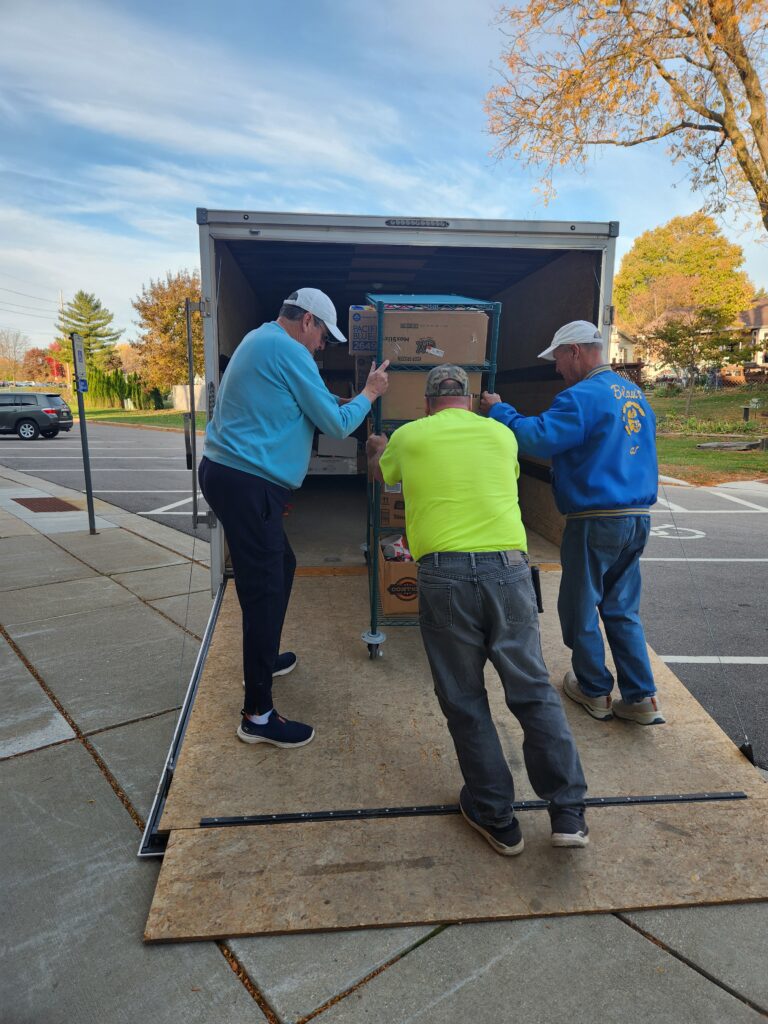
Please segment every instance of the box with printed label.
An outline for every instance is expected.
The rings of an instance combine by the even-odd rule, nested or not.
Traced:
[[[385,559],[379,546],[378,559],[379,573],[378,586],[382,615],[418,615],[417,564],[413,561],[398,561]]]
[[[386,529],[405,528],[405,505],[402,490],[402,483],[391,485],[383,484],[381,489],[380,512],[380,525]]]
[[[468,310],[385,310],[382,359],[419,365],[435,365],[445,362],[463,364],[477,364],[485,361],[488,329],[488,316],[485,312]],[[349,314],[349,352],[357,355],[368,353],[372,356],[376,354],[377,315],[373,306],[351,306]]]

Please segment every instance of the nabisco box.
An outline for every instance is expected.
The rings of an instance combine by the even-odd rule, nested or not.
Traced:
[[[378,583],[382,615],[418,615],[417,564],[413,561],[398,561],[385,559],[379,545],[378,558],[379,577]]]
[[[380,525],[386,529],[405,529],[405,506],[401,482],[393,485],[382,484],[380,504]]]
[[[395,362],[423,365],[434,365],[442,363],[475,364],[485,362],[488,330],[488,316],[485,312],[466,310],[389,310],[384,313],[383,358]],[[374,357],[376,351],[377,329],[377,313],[373,306],[351,306],[349,314],[349,352],[356,355],[367,353]]]

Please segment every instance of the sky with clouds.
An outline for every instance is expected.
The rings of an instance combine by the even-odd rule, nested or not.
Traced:
[[[639,232],[696,209],[702,201],[688,190],[682,167],[671,167],[661,145],[596,155],[585,174],[565,170],[556,182],[558,198],[545,208],[534,193],[535,177],[511,160],[495,161],[482,102],[496,81],[505,36],[494,18],[501,0],[227,0],[113,2],[109,0],[3,1],[0,69],[0,327],[20,328],[36,346],[52,341],[56,303],[82,289],[97,294],[130,340],[138,334],[131,300],[150,279],[199,264],[195,208],[530,219],[617,220],[621,223],[620,256]],[[756,285],[768,286],[768,247],[729,229],[728,234],[745,248],[746,268]]]

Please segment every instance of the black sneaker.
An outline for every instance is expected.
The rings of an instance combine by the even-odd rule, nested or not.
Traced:
[[[275,677],[289,674],[296,667],[298,659],[294,652],[289,651],[279,654],[275,662],[272,675]]]
[[[250,744],[261,743],[268,743],[278,747],[289,748],[299,747],[307,744],[315,737],[314,729],[307,724],[284,719],[273,709],[267,722],[263,725],[255,724],[247,718],[244,711],[241,712],[242,718],[237,730],[237,736],[243,741]]]
[[[524,842],[519,824],[515,817],[509,825],[502,828],[498,828],[481,824],[477,817],[474,803],[467,787],[463,786],[459,796],[459,804],[461,813],[469,825],[481,834],[493,848],[497,852],[505,856],[514,856],[520,854],[524,848]]]
[[[589,830],[585,820],[584,811],[573,808],[558,809],[551,812],[551,844],[555,847],[585,847],[589,842],[588,836]]]

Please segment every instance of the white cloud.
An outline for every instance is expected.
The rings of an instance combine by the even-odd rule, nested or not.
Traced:
[[[126,337],[135,336],[137,332],[132,323],[136,315],[129,303],[151,279],[163,276],[167,271],[196,266],[198,261],[196,224],[191,219],[184,240],[179,234],[167,244],[156,242],[149,250],[145,240],[116,236],[102,229],[87,227],[52,217],[41,217],[22,209],[0,207],[0,235],[7,240],[0,253],[0,275],[29,282],[28,292],[42,296],[57,295],[61,291],[66,302],[79,288],[94,293],[115,316],[115,326],[128,329]],[[45,332],[50,325],[43,319],[20,318],[12,324],[8,314],[0,314],[0,322],[29,331]],[[54,314],[50,322],[51,340],[53,336]]]

